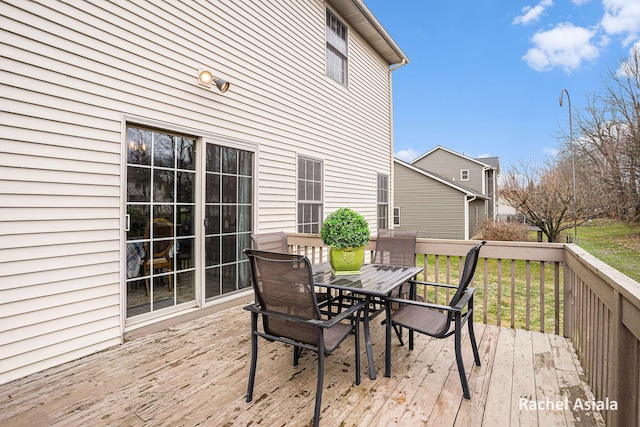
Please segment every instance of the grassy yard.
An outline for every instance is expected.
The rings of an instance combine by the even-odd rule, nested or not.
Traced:
[[[534,262],[488,259],[481,258],[477,268],[474,283],[476,289],[475,300],[475,321],[537,331],[542,330],[553,333],[557,321],[562,332],[563,298],[563,266],[546,263],[542,266],[539,262]],[[578,241],[580,246],[598,258],[637,281],[640,281],[640,225],[634,224],[616,223],[608,221],[593,221],[578,228]],[[446,258],[429,255],[425,263],[424,255],[418,255],[417,264],[424,267],[428,280],[443,283],[458,284],[459,261],[457,257]],[[444,293],[435,296],[431,287],[427,292],[427,301],[445,303],[450,297]],[[558,280],[558,291],[556,295],[556,267]],[[512,268],[515,278],[512,283]],[[541,313],[541,300],[543,309]]]
[[[578,245],[604,262],[637,281],[640,281],[640,224],[615,222],[602,220],[590,222],[582,226],[578,227]]]
[[[540,262],[532,262],[490,259],[485,260],[481,258],[478,264],[473,285],[476,289],[475,298],[475,321],[495,325],[538,331],[543,329],[548,332],[553,332],[556,324],[556,295],[554,285],[556,265],[547,263],[542,270]],[[449,267],[444,256],[438,261],[435,256],[429,255],[425,269],[429,281],[457,284],[459,266],[457,258],[449,259]],[[448,295],[443,291],[438,295],[434,295],[434,288],[427,288],[427,301],[446,304],[452,294]],[[562,326],[562,297],[563,269],[559,264],[558,269],[559,286],[558,305],[558,323]],[[544,328],[541,328],[541,299],[543,302]],[[420,266],[424,265],[424,257],[420,254],[417,261]],[[511,280],[512,268],[514,272],[514,281]],[[425,293],[418,291],[421,295]]]

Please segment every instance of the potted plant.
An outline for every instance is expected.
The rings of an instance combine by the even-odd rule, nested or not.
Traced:
[[[368,223],[362,215],[349,208],[340,208],[327,216],[323,223],[320,231],[320,235],[325,245],[330,247],[329,258],[334,274],[338,275],[355,274],[359,274],[364,258],[364,247],[368,244],[370,235]]]

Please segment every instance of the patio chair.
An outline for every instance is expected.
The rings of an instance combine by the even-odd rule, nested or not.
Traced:
[[[355,337],[355,383],[360,385],[360,341],[359,332],[360,312],[364,306],[362,302],[354,305],[330,318],[323,317],[319,308],[313,283],[311,264],[306,256],[246,249],[243,252],[249,257],[252,276],[252,283],[256,297],[256,302],[243,308],[251,312],[251,335],[252,351],[246,399],[249,403],[252,399],[255,380],[258,351],[258,337],[262,337],[270,341],[279,341],[293,346],[297,349],[308,349],[318,354],[318,366],[316,395],[313,425],[318,427],[319,423],[323,385],[325,356],[329,355],[352,333]],[[262,316],[262,331],[258,330],[258,316]],[[294,365],[299,361],[297,355],[294,359]]]
[[[373,259],[373,264],[382,264],[398,266],[411,267],[415,266],[416,253],[415,255],[416,241],[418,230],[413,230],[379,229]],[[410,283],[404,283],[398,290],[398,297],[406,296],[409,292],[410,288]]]
[[[153,221],[153,240],[151,244],[153,251],[152,255],[149,249],[149,242],[144,243],[144,247],[147,257],[144,263],[144,275],[149,276],[151,272],[156,270],[165,269],[170,273],[173,271],[173,247],[174,225],[168,220],[164,218],[158,218]],[[151,238],[150,231],[151,223],[146,225],[144,234],[144,238],[147,239]],[[168,274],[168,281],[169,291],[173,292],[173,274]],[[150,281],[148,277],[146,279],[146,291],[148,296],[150,291]]]
[[[289,253],[287,237],[286,233],[282,232],[276,232],[257,234],[252,234],[251,237],[254,249],[272,252]]]
[[[289,253],[288,240],[285,232],[279,231],[281,232],[273,232],[257,234],[252,234],[251,239],[254,249],[264,251],[285,253]],[[327,305],[331,299],[331,295],[327,289],[325,292],[317,292],[316,296],[319,302],[327,302]]]
[[[473,296],[475,289],[469,287],[474,275],[479,256],[479,251],[486,241],[482,241],[476,245],[467,253],[459,286],[420,281],[412,281],[412,286],[417,285],[425,286],[425,296],[427,286],[456,289],[455,293],[448,305],[442,305],[397,298],[389,298],[386,308],[387,312],[387,336],[386,363],[388,376],[390,376],[390,348],[391,326],[400,326],[409,329],[409,348],[413,351],[413,333],[417,332],[436,338],[446,338],[455,334],[455,354],[464,397],[470,399],[470,394],[462,357],[461,344],[462,328],[465,322],[468,324],[469,336],[474,356],[475,365],[480,366],[480,360],[473,328]],[[392,314],[389,305],[391,301],[399,304],[399,308]]]
[[[415,262],[416,256],[415,252],[418,230],[379,229],[373,259],[373,264],[383,264],[399,266],[411,267],[415,266]],[[411,286],[407,281],[399,287],[395,296],[399,298],[408,298]],[[402,343],[402,328],[394,325],[395,332]],[[415,300],[415,295],[410,297]]]

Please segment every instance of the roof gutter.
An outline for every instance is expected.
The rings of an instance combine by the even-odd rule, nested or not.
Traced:
[[[393,67],[390,68],[390,72],[392,72],[403,66],[407,64],[407,62],[405,58],[403,58],[401,62]]]

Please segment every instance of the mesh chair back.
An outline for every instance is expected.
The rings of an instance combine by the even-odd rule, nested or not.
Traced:
[[[400,266],[415,266],[415,250],[416,246],[417,230],[408,230],[380,229],[378,233],[374,255],[373,263]]]
[[[253,244],[253,248],[259,250],[273,252],[288,253],[288,246],[287,237],[284,232],[274,232],[272,233],[252,234],[251,239]]]
[[[312,285],[312,268],[310,262],[305,256],[246,249],[245,253],[251,261],[252,281],[257,300],[261,309],[306,319],[321,320],[320,314],[314,289]],[[318,345],[319,334],[318,327],[303,325],[265,314],[262,319],[265,332],[272,335],[286,338],[312,345]]]
[[[488,242],[482,241],[469,250],[466,256],[463,272],[460,281],[460,283],[456,292],[450,302],[451,307],[455,306],[465,292],[472,280],[477,266],[480,248]]]

